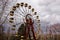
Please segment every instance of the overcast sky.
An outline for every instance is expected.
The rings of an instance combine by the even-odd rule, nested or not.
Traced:
[[[60,23],[60,0],[16,0],[18,1],[14,0],[13,1],[11,0],[10,0],[9,7],[11,3],[11,8],[13,5],[14,4],[18,2],[25,2],[31,5],[33,6],[31,7],[34,7],[38,13],[40,17],[41,23],[42,30],[43,28],[45,30],[47,25],[56,24],[56,23]],[[10,10],[9,9],[9,11],[10,11]]]
[[[18,0],[17,2],[22,2],[20,1],[25,2],[26,2],[32,5],[40,15],[39,14],[41,22],[46,22],[44,23],[51,24],[60,23],[60,0],[20,0],[22,1]]]

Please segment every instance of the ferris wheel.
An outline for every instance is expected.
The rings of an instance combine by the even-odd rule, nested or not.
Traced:
[[[37,13],[34,8],[30,7],[32,6],[27,4],[29,3],[20,2],[22,3],[16,3],[16,5],[14,5],[8,15],[9,18],[8,19],[9,24],[12,26],[12,30],[13,30],[17,29],[14,27],[18,27],[16,26],[21,24],[22,21],[24,23],[25,27],[24,26],[25,30],[25,34],[24,32],[25,36],[25,40],[29,40],[28,39],[32,40],[36,40],[38,38],[36,38],[40,30],[39,26],[40,28],[40,20],[38,15],[37,14]],[[37,30],[38,28],[37,33],[35,33],[34,29],[35,31],[34,26]],[[34,19],[35,21],[36,19],[36,23],[37,27],[35,27],[34,23],[35,23]],[[21,37],[24,37],[22,34]],[[22,40],[24,38],[19,39]],[[6,20],[7,20],[7,19],[6,18]],[[4,23],[4,22],[3,21],[3,23]],[[28,30],[28,31],[27,32],[27,30]]]

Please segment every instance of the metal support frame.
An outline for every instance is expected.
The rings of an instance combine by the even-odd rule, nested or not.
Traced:
[[[34,31],[33,23],[31,18],[27,19],[28,14],[26,17],[26,26],[27,24],[26,29],[29,29],[28,30],[28,32],[26,34],[26,38],[27,38],[29,34],[29,39],[31,40],[30,31],[30,26],[32,30],[31,29],[33,36],[34,40],[36,40],[35,34]],[[27,31],[27,30],[26,30],[26,31]]]

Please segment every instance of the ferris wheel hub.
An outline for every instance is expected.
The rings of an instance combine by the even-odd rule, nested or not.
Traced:
[[[26,19],[32,19],[32,15],[31,14],[27,14],[26,17]]]

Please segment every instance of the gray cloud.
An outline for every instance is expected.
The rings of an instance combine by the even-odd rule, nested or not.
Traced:
[[[41,7],[40,11],[41,13],[40,14],[41,20],[48,22],[49,20],[50,24],[59,23],[60,23],[59,21],[60,19],[59,20],[60,16],[60,1],[58,0],[47,0],[43,1],[45,0],[40,0],[39,3],[40,9]]]

